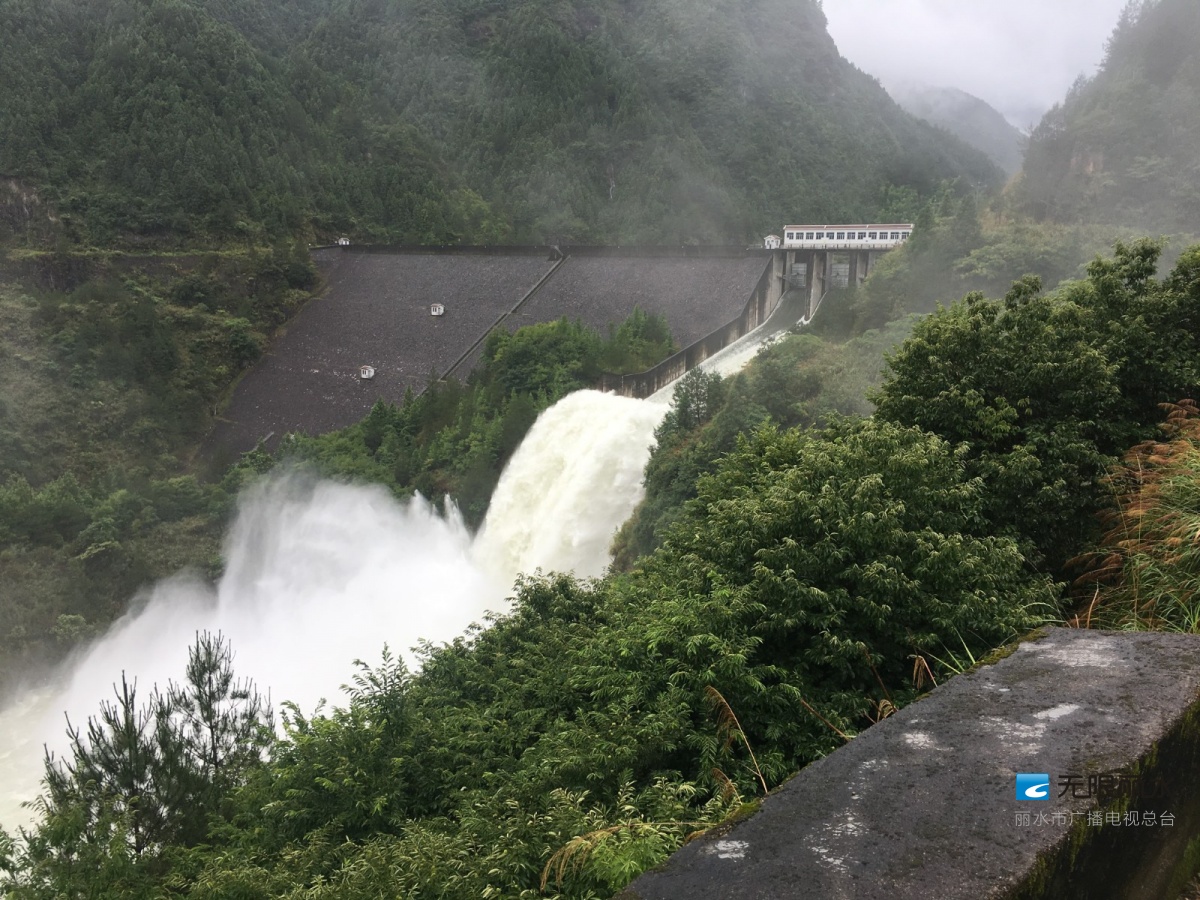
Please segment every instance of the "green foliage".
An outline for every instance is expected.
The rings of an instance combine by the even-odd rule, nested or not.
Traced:
[[[0,485],[0,569],[6,588],[0,603],[4,626],[0,631],[0,674],[7,675],[25,656],[60,656],[124,611],[129,598],[147,582],[189,565],[201,565],[217,553],[221,528],[226,517],[230,496],[216,486],[201,486],[191,475],[150,481],[114,471],[104,482],[86,487],[69,474],[36,488],[19,475]]]
[[[69,755],[61,761],[47,754],[43,796],[37,801],[43,820],[31,831],[23,831],[14,880],[4,885],[9,896],[27,898],[61,896],[65,894],[151,896],[154,883],[168,871],[171,848],[195,845],[207,835],[211,818],[221,815],[223,799],[263,763],[262,754],[272,738],[271,712],[252,684],[236,681],[232,669],[232,651],[222,637],[203,633],[191,648],[184,683],[153,692],[147,705],[138,705],[135,687],[123,677],[114,702],[105,702],[84,729],[68,724]]]
[[[990,210],[983,207],[983,197],[954,184],[944,184],[939,192],[920,208],[910,242],[878,259],[866,283],[851,292],[847,298],[834,298],[835,305],[848,300],[835,314],[835,323],[817,321],[818,332],[843,337],[879,327],[908,313],[928,313],[971,290],[994,294],[1003,292],[1012,281],[1029,273],[1039,276],[1044,284],[1054,286],[1081,273],[1088,256],[1112,244],[1109,231],[1101,238],[1092,229],[1033,223],[1021,217],[1013,218],[995,214],[1006,202],[1001,198],[994,199]]]
[[[3,58],[14,102],[0,121],[5,149],[0,169],[21,174],[46,188],[48,197],[67,218],[68,233],[94,243],[175,239],[242,240],[297,233],[309,227],[309,217],[319,213],[328,228],[348,228],[359,215],[380,235],[411,241],[439,242],[455,238],[466,217],[486,231],[488,218],[446,172],[424,138],[392,116],[379,117],[362,87],[315,67],[299,29],[314,24],[314,10],[292,3],[264,32],[250,23],[271,21],[271,10],[248,7],[229,19],[205,5],[165,0],[145,5],[114,0],[83,13],[65,3],[5,6]]]
[[[882,421],[836,419],[821,432],[764,427],[740,438],[703,478],[656,551],[628,574],[585,583],[566,576],[521,580],[511,611],[446,646],[422,648],[418,675],[386,651],[378,667],[360,666],[343,708],[307,715],[291,706],[268,769],[251,766],[229,783],[204,778],[208,831],[165,837],[171,805],[133,805],[126,799],[80,807],[71,788],[37,836],[16,847],[14,887],[32,897],[69,889],[84,860],[96,896],[153,894],[161,884],[197,897],[376,896],[382,891],[460,898],[537,895],[543,887],[569,898],[605,898],[677,847],[690,832],[718,823],[741,804],[741,791],[769,788],[868,724],[881,706],[912,698],[911,657],[934,659],[949,645],[976,655],[1034,624],[1055,606],[1056,586],[1030,572],[1014,541],[986,535],[984,484],[968,475],[969,454],[928,433]],[[130,733],[129,748],[167,739],[198,747],[189,717],[206,706],[172,689],[163,696],[180,725],[164,729],[129,696],[108,707],[90,746],[110,746],[108,735]],[[726,383],[695,375],[680,388],[683,405],[668,427],[678,436],[702,424],[727,397]],[[380,406],[362,427],[385,447],[404,423]],[[781,344],[783,358],[803,359],[820,348],[812,339]],[[767,367],[755,376],[766,390],[790,372]],[[150,751],[129,763],[144,764],[152,785],[157,757]],[[105,841],[78,841],[85,820]],[[60,777],[70,787],[80,765]]]
[[[988,517],[998,532],[1016,536],[1034,560],[1055,570],[1084,547],[1092,533],[1091,519],[1108,499],[1101,480],[1108,466],[1126,447],[1147,436],[1158,416],[1158,405],[1196,394],[1200,345],[1186,324],[1195,320],[1198,294],[1189,274],[1194,267],[1195,251],[1186,253],[1175,273],[1160,284],[1153,277],[1160,248],[1144,240],[1128,247],[1118,243],[1114,259],[1093,261],[1087,279],[1048,297],[1036,296],[1037,281],[1022,281],[999,303],[975,294],[920,321],[911,339],[889,360],[889,375],[876,397],[877,415],[894,422],[915,425],[970,448],[970,471],[989,485]]]
[[[374,896],[383,891],[456,898],[537,896],[542,886],[570,898],[605,898],[679,845],[689,832],[717,823],[741,804],[740,790],[776,785],[798,767],[838,746],[839,734],[865,727],[878,704],[911,698],[911,655],[931,656],[960,640],[977,654],[1035,623],[1057,595],[1050,581],[1031,575],[1013,541],[981,534],[983,485],[965,476],[965,453],[926,433],[881,422],[845,419],[820,432],[757,430],[720,463],[659,549],[633,573],[586,584],[564,576],[520,582],[512,611],[446,646],[424,648],[416,676],[386,652],[380,667],[359,669],[344,708],[307,717],[292,708],[270,769],[237,794],[234,823],[211,835],[217,845],[188,852],[186,890],[194,896]]]
[[[1035,274],[1049,287],[1080,275],[1079,263],[1087,258],[1091,242],[1083,230],[1018,219],[988,228],[976,245],[953,263],[954,272],[961,278],[962,289],[958,293],[973,289],[998,295],[1009,283],[1022,274]]]
[[[557,322],[533,324],[514,332],[498,329],[489,334],[484,349],[485,375],[495,382],[495,393],[536,395],[540,392],[559,396],[590,383],[600,374],[597,364],[600,350],[600,337],[579,323],[571,323],[564,319]]]
[[[614,330],[610,328],[608,340],[600,355],[600,364],[605,372],[624,373],[642,371],[668,357],[678,349],[674,342],[665,316],[647,313],[636,307],[632,314]]]
[[[696,496],[698,477],[713,471],[720,457],[734,448],[738,436],[768,419],[782,427],[817,425],[831,412],[864,416],[871,411],[866,392],[880,383],[884,354],[907,336],[912,322],[901,321],[841,343],[803,332],[763,349],[743,372],[728,380],[696,370],[679,380],[673,406],[656,432],[656,443],[645,474],[646,496],[631,519],[622,528],[615,543],[614,562],[620,569],[632,566],[638,557],[654,550],[686,501]],[[841,298],[827,299],[819,315],[826,316]]]
[[[1062,103],[1049,111],[1032,133],[1016,195],[1024,209],[1039,220],[1104,222],[1140,227],[1155,233],[1194,229],[1200,210],[1200,190],[1197,186],[1200,138],[1200,52],[1188,36],[1200,29],[1200,10],[1188,0],[1161,0],[1129,4],[1108,43],[1104,62],[1094,78],[1078,80]]]
[[[853,722],[875,682],[864,649],[885,683],[900,689],[910,654],[927,652],[957,629],[985,647],[1007,628],[1022,629],[1032,606],[1051,606],[1055,592],[1047,582],[1026,579],[1023,559],[1011,542],[983,536],[980,513],[987,499],[980,484],[966,477],[964,455],[928,434],[878,421],[836,421],[819,433],[762,429],[719,462],[716,474],[702,478],[698,495],[669,533],[663,547],[643,565],[653,587],[676,579],[679,591],[720,600],[730,621],[740,621],[755,657],[772,662],[756,676],[768,685],[782,677],[776,704],[817,689],[824,703],[805,697],[833,721]],[[693,667],[700,663],[747,678],[738,660],[700,642],[680,647]],[[823,725],[796,708],[793,753],[812,752],[829,737]],[[744,723],[757,721],[760,700],[749,682],[725,693]]]
[[[132,820],[117,806],[101,824],[120,840],[90,846],[86,864],[99,896],[151,894],[162,887],[199,897],[521,896],[607,897],[680,844],[690,831],[720,822],[750,792],[772,787],[920,690],[912,681],[914,657],[946,673],[1058,612],[1058,587],[1021,553],[1088,501],[1088,466],[1102,470],[1110,447],[1135,438],[1160,396],[1196,384],[1198,251],[1186,252],[1168,278],[1155,280],[1156,246],[1140,242],[1090,266],[1089,279],[1044,298],[1038,278],[1021,279],[1001,302],[974,296],[925,320],[893,359],[874,420],[832,416],[840,404],[861,404],[869,367],[911,327],[905,321],[841,344],[797,334],[766,349],[745,374],[727,381],[697,373],[680,383],[677,408],[664,421],[647,478],[668,512],[653,528],[655,550],[624,573],[588,583],[561,576],[521,580],[511,610],[446,646],[422,648],[416,675],[389,654],[353,679],[345,707],[307,715],[291,707],[271,761],[213,803],[220,813],[203,837],[179,838],[153,867],[131,860]],[[466,385],[447,384],[397,408],[383,406],[327,444],[294,442],[362,476],[431,478],[430,461],[508,433],[509,446],[549,394],[598,366],[604,342],[563,321],[490,341],[480,375]],[[90,514],[88,540],[101,547],[121,525],[145,515],[145,503],[131,492],[116,492],[97,505],[84,489],[65,483],[39,501],[33,488],[11,487],[8,501],[46,509],[31,519],[53,543]],[[155,501],[184,515],[203,498],[187,482],[157,486]],[[227,488],[272,462],[260,453],[227,477]],[[47,890],[69,884],[75,870],[45,869]],[[14,878],[28,878],[30,855],[17,845]],[[824,425],[823,430],[758,426],[763,420]],[[1036,501],[1064,504],[1034,520]],[[930,424],[896,421],[912,414],[932,417]],[[621,329],[634,344],[646,328]]]
[[[0,353],[0,577],[0,682],[38,655],[58,656],[124,611],[130,597],[146,583],[190,565],[212,570],[224,520],[239,483],[201,485],[180,462],[207,428],[231,380],[257,355],[267,336],[306,299],[316,277],[304,245],[281,244],[267,251],[196,258],[131,258],[33,257],[48,281],[81,263],[85,280],[70,291],[37,291],[0,286],[0,318],[6,338]]]
[[[1037,276],[1049,289],[1086,276],[1088,263],[1099,254],[1108,253],[1116,240],[1132,241],[1137,233],[1112,226],[1036,221],[1014,210],[1013,192],[988,199],[984,193],[968,190],[960,183],[947,182],[918,206],[911,240],[876,261],[865,284],[830,294],[811,330],[819,335],[843,339],[910,314],[926,314],[972,291],[1000,297],[1014,281],[1029,275]],[[1183,245],[1192,238],[1181,238]]]

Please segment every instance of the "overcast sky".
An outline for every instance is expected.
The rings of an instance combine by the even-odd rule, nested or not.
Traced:
[[[905,79],[930,85],[956,87],[987,101],[1022,130],[1037,122],[1045,110],[1060,100],[1080,73],[1092,75],[1102,58],[1105,41],[1112,31],[1127,0],[823,0],[830,31],[842,55],[885,85]]]

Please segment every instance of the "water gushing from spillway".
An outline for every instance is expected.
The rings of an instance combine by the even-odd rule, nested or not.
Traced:
[[[568,396],[537,421],[507,467],[491,501],[487,518],[474,546],[476,558],[488,571],[503,573],[531,572],[535,569],[571,571],[582,577],[600,576],[607,565],[614,531],[632,514],[642,495],[642,479],[654,440],[654,433],[667,408],[595,391],[581,391]]]
[[[788,289],[766,321],[699,363],[696,368],[704,372],[719,374],[723,377],[731,376],[741,371],[761,350],[785,338],[794,327],[809,325],[816,309],[810,309],[807,292],[802,289]],[[648,397],[647,401],[653,404],[668,406],[672,403],[677,382],[672,382]]]
[[[277,701],[291,700],[308,713],[324,697],[335,703],[354,672],[353,659],[377,660],[384,642],[414,661],[409,649],[422,640],[437,642],[453,639],[488,610],[502,611],[516,575],[539,568],[594,576],[606,568],[611,537],[641,499],[641,476],[664,408],[592,390],[570,395],[540,416],[503,474],[483,529],[474,541],[452,505],[445,516],[419,497],[401,504],[381,488],[335,484],[292,474],[274,476],[245,493],[227,540],[225,573],[215,588],[183,575],[158,583],[99,640],[62,667],[53,685],[28,689],[0,712],[0,824],[9,827],[31,820],[19,804],[35,797],[42,772],[42,746],[64,749],[64,710],[75,724],[83,724],[126,671],[145,696],[152,685],[180,679],[195,632],[221,630],[231,641],[238,675],[252,678]]]

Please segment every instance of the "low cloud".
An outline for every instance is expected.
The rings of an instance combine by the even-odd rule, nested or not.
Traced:
[[[1127,0],[872,0],[823,0],[830,31],[843,56],[887,85],[905,82],[958,88],[986,100],[1018,127],[1029,128],[1053,104],[1060,101],[1079,74],[1092,75],[1103,58],[1104,46]]]

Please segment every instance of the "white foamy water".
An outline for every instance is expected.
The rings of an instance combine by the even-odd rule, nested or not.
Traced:
[[[476,557],[491,572],[530,572],[539,567],[544,570],[571,571],[582,577],[601,576],[609,561],[609,552],[615,530],[630,517],[643,495],[642,477],[654,442],[654,432],[669,407],[595,391],[580,391],[565,398],[538,419],[507,467],[490,503],[488,517],[476,543]]]
[[[503,610],[516,574],[539,568],[588,576],[603,574],[613,534],[640,501],[642,475],[657,424],[667,409],[589,390],[571,395],[540,416],[504,473],[483,530],[474,542],[453,508],[445,518],[420,498],[400,504],[381,488],[317,482],[294,475],[273,477],[245,494],[226,544],[226,572],[215,590],[185,575],[159,583],[97,642],[63,668],[55,684],[25,691],[17,702],[0,711],[0,826],[28,823],[31,814],[19,806],[38,793],[44,743],[61,751],[65,745],[63,713],[82,725],[126,671],[145,697],[152,685],[181,679],[195,631],[221,631],[231,640],[237,675],[251,678],[276,701],[291,700],[309,713],[322,698],[340,703],[342,686],[354,675],[353,659],[375,662],[385,641],[397,652],[406,652],[421,639],[437,642],[453,639],[488,610]]]
[[[339,686],[352,678],[354,658],[377,661],[384,642],[404,652],[420,638],[447,640],[504,599],[504,586],[471,563],[469,532],[455,513],[443,519],[421,498],[400,505],[381,488],[347,486],[286,476],[274,478],[247,493],[228,541],[228,568],[215,590],[185,575],[156,584],[139,609],[118,620],[103,638],[72,662],[54,686],[25,694],[20,703],[0,713],[0,823],[11,824],[27,816],[15,807],[37,793],[43,743],[60,750],[64,745],[64,710],[75,724],[83,724],[126,671],[144,697],[153,685],[182,678],[190,645],[197,630],[221,631],[231,640],[237,674],[252,678],[276,700],[289,699],[308,712],[323,698],[340,699]]]

